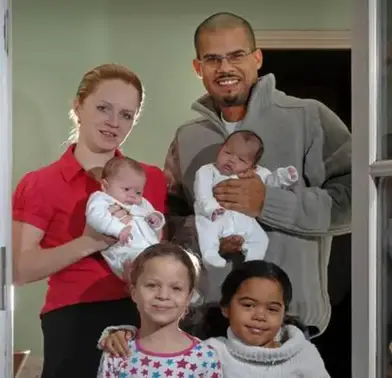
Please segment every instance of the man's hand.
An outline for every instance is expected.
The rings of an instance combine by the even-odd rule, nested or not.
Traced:
[[[241,178],[253,178],[255,175],[255,169],[253,168],[251,168],[247,170],[246,171],[239,174],[238,176]]]
[[[264,203],[265,193],[265,186],[259,176],[254,172],[251,175],[248,171],[245,178],[239,174],[239,179],[228,179],[221,182],[214,187],[213,192],[216,199],[223,208],[237,211],[254,218],[260,215]]]
[[[244,240],[241,236],[235,235],[234,235],[226,237],[220,239],[220,245],[219,254],[224,258],[228,257],[233,254],[237,254],[242,252],[242,247]]]

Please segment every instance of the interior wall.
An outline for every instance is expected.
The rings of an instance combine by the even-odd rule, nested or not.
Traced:
[[[76,0],[18,0],[13,2],[13,104],[14,162],[13,179],[14,185],[25,172],[49,163],[58,157],[63,149],[63,142],[67,139],[70,123],[67,118],[67,113],[82,75],[89,67],[108,62],[117,62],[128,66],[140,75],[146,88],[147,100],[141,119],[124,147],[125,153],[143,161],[161,166],[168,146],[177,127],[183,122],[193,116],[189,105],[204,91],[201,84],[192,71],[191,61],[194,56],[193,45],[193,33],[198,23],[213,13],[220,11],[229,11],[242,15],[250,21],[255,29],[286,29],[290,30],[327,29],[344,30],[350,28],[349,0],[305,0],[257,1],[217,0],[208,5],[207,0],[201,0],[194,6],[179,0],[167,2],[156,0],[141,2],[122,0],[96,0],[92,2]],[[42,345],[40,325],[38,314],[42,304],[46,285],[44,281],[15,289],[15,349],[31,349],[33,354],[41,354]]]

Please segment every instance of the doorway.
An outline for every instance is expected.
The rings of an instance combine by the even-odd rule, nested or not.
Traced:
[[[281,90],[290,95],[301,98],[312,98],[321,101],[336,113],[351,130],[351,50],[340,49],[338,50],[310,50],[290,49],[283,50],[271,49],[263,50],[263,65],[259,72],[259,76],[272,72],[275,76],[277,89]]]
[[[0,221],[0,377],[12,377],[13,335],[13,298],[12,275],[11,236],[11,205],[12,159],[12,141],[11,104],[12,99],[11,90],[11,74],[10,39],[9,35],[11,15],[10,10],[10,0],[0,0],[0,130],[1,134],[0,143],[0,160],[2,163],[0,171],[0,212],[1,216]]]
[[[263,49],[263,66],[259,71],[259,76],[271,73],[275,75],[277,88],[289,95],[301,98],[310,98],[318,100],[326,105],[338,115],[351,131],[351,49],[345,49],[303,49]],[[329,281],[329,291],[332,308],[332,314],[331,321],[325,333],[314,341],[324,360],[330,375],[334,378],[341,378],[351,377],[351,234],[333,238],[330,261],[328,269]]]

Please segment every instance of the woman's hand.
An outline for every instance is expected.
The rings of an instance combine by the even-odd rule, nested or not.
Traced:
[[[109,247],[117,242],[116,238],[104,235],[97,232],[91,227],[87,224],[86,224],[81,238],[85,244],[87,252],[87,255],[103,250]]]
[[[117,218],[121,220],[121,222],[128,225],[132,219],[132,216],[128,211],[116,204],[115,204],[109,207],[109,209],[110,213]]]
[[[102,350],[108,352],[117,357],[123,357],[123,358],[131,356],[128,345],[128,341],[133,339],[135,337],[135,333],[130,330],[118,330],[110,332],[107,336],[102,338],[99,344]]]
[[[101,234],[96,231],[86,223],[82,236],[83,241],[87,243],[86,247],[88,252],[87,251],[87,255],[106,249],[118,241],[116,238],[109,236]],[[109,210],[112,215],[120,219],[121,219],[122,223],[126,224],[130,222],[132,216],[125,210],[120,207],[120,206],[115,204],[110,207]],[[129,235],[131,232],[131,225],[128,225],[129,229]]]

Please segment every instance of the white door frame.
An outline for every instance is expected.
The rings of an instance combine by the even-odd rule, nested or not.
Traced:
[[[379,339],[386,330],[379,320],[386,298],[379,295],[385,290],[379,290],[380,276],[382,271],[379,267],[381,253],[386,253],[381,242],[383,234],[381,219],[382,206],[374,177],[392,176],[392,160],[378,160],[378,142],[383,131],[379,126],[384,122],[384,115],[380,113],[380,105],[385,99],[382,85],[385,80],[381,75],[384,62],[382,54],[385,42],[380,31],[385,26],[386,16],[383,12],[382,1],[374,0],[356,0],[353,9],[353,55],[352,59],[353,95],[353,123],[352,180],[352,283],[353,287],[352,296],[353,322],[352,326],[353,378],[381,378],[379,368],[384,361],[383,352],[377,348],[382,346]]]
[[[256,44],[258,48],[265,49],[351,49],[351,34],[350,30],[308,30],[304,31],[294,30],[265,30],[255,29]]]
[[[0,159],[1,163],[0,172],[0,376],[6,378],[13,378],[13,302],[12,269],[11,226],[12,217],[11,212],[12,180],[12,100],[11,83],[12,79],[11,66],[11,37],[9,33],[11,32],[11,0],[0,0],[0,136]]]

